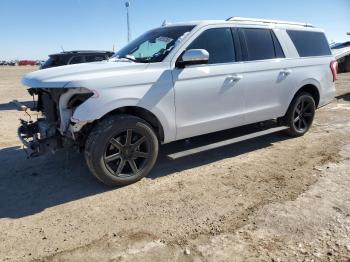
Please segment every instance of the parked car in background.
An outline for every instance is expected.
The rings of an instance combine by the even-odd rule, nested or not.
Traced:
[[[28,65],[32,66],[36,65],[36,61],[32,60],[20,60],[18,63],[19,66],[28,66]]]
[[[342,43],[335,43],[331,45],[331,49],[340,49],[346,47],[350,47],[350,41]]]
[[[4,60],[2,61],[0,61],[0,65],[5,66],[13,66],[17,65],[17,61],[13,60],[8,61]]]
[[[41,69],[44,69],[54,67],[63,66],[65,65],[76,64],[94,62],[106,60],[110,58],[114,53],[115,52],[107,51],[85,51],[81,50],[79,51],[67,51],[56,54],[49,55],[49,59],[41,66]]]
[[[336,43],[332,45],[331,46],[332,51],[336,58],[339,64],[339,72],[350,72],[350,41],[342,43]]]
[[[323,30],[308,24],[289,22],[235,17],[224,21],[208,21],[173,24],[151,30],[128,44],[107,61],[33,72],[23,78],[23,84],[29,87],[29,94],[38,96],[37,111],[42,111],[44,117],[35,122],[23,121],[18,133],[22,143],[39,155],[73,145],[84,151],[88,167],[99,180],[110,186],[126,185],[138,181],[150,172],[157,159],[159,145],[209,133],[273,119],[277,125],[288,128],[287,133],[293,137],[303,136],[312,125],[316,109],[329,103],[335,96],[335,82],[337,75],[337,65]],[[78,57],[69,52],[70,61]]]
[[[11,66],[15,66],[19,63],[17,61],[13,60],[6,62],[6,65]]]

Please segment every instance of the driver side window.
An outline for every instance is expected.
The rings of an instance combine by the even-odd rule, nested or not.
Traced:
[[[214,29],[209,29],[205,31],[194,40],[187,48],[187,50],[192,49],[206,49],[209,53],[209,64],[227,63],[235,61],[235,55],[233,38],[232,33],[230,28],[212,28]]]

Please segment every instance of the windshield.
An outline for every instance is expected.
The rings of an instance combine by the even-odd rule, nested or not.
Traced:
[[[195,26],[171,26],[169,27],[158,28],[147,32],[136,39],[115,54],[112,58],[125,58],[131,60],[135,62],[148,63],[161,62],[170,52],[174,47],[177,41],[188,32],[190,32]]]
[[[51,55],[47,61],[41,66],[41,69],[45,69],[47,68],[60,66],[67,65],[69,57],[64,55]]]

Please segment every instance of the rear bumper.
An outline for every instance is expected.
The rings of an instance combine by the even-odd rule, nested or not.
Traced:
[[[330,88],[324,88],[322,91],[319,103],[318,108],[322,107],[328,104],[333,101],[336,95],[336,90],[334,82]]]

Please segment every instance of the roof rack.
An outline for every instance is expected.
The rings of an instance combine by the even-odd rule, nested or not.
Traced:
[[[262,19],[249,18],[241,17],[231,17],[226,20],[226,21],[230,21],[245,22],[254,22],[270,24],[283,24],[300,26],[307,27],[314,27],[312,24],[306,23],[295,22],[287,21],[276,20]]]
[[[72,50],[70,51],[64,51],[61,53],[66,53],[70,54],[75,53],[113,53],[112,51],[96,50]]]

